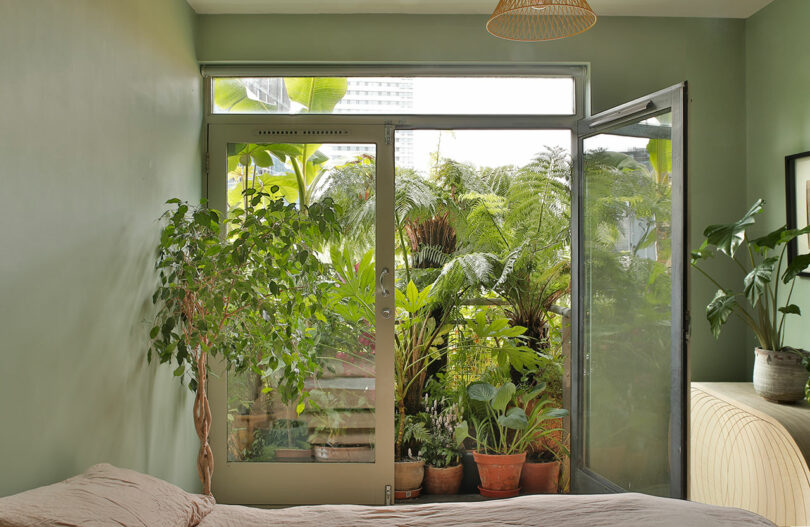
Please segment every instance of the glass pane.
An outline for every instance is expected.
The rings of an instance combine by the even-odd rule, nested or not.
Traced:
[[[373,463],[375,459],[375,229],[375,146],[364,144],[234,144],[228,144],[228,210],[241,206],[244,188],[255,188],[271,194],[265,201],[280,200],[303,216],[317,203],[332,199],[338,212],[339,230],[328,241],[314,247],[302,233],[302,248],[316,255],[324,265],[322,276],[302,276],[298,287],[300,303],[311,301],[310,293],[317,287],[327,304],[326,316],[302,318],[289,328],[289,348],[282,350],[285,360],[275,364],[268,361],[263,372],[229,372],[227,380],[228,400],[228,462],[316,462]],[[287,388],[282,381],[288,368],[311,372],[301,387]],[[309,393],[309,398],[301,398],[301,392]],[[298,229],[296,220],[289,228]]]
[[[214,113],[269,113],[274,114],[325,113],[378,114],[470,114],[487,115],[510,114],[551,115],[574,115],[574,79],[570,77],[396,77],[278,78],[265,77],[261,78],[214,78]]]
[[[584,140],[584,147],[584,306],[585,375],[584,380],[584,451],[586,467],[628,490],[664,496],[669,495],[669,444],[671,344],[671,153],[671,112]]]
[[[497,386],[511,381],[528,392],[545,382],[544,396],[550,397],[550,406],[563,406],[564,320],[550,310],[552,305],[569,306],[570,268],[570,130],[414,130],[396,132],[396,288],[395,359],[398,365],[396,384],[399,424],[426,410],[434,416],[453,414],[469,383],[482,380]],[[532,445],[531,460],[565,458],[562,447],[568,440],[556,431],[553,439],[539,440]],[[426,462],[434,462],[434,446],[424,449]],[[562,428],[562,421],[544,422],[548,429]],[[406,456],[409,445],[407,440],[401,444],[401,454]],[[443,432],[429,428],[438,443]],[[521,404],[534,405],[536,401],[521,400]],[[462,413],[471,409],[462,402]],[[452,442],[443,452],[452,452]],[[432,350],[422,343],[433,343]]]

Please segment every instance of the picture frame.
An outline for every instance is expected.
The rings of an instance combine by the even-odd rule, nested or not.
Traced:
[[[787,156],[785,159],[786,169],[787,228],[792,229],[800,229],[810,224],[810,151]],[[792,261],[798,254],[810,253],[810,234],[805,234],[789,242],[788,249],[788,262]],[[801,272],[799,276],[810,277],[810,266]]]

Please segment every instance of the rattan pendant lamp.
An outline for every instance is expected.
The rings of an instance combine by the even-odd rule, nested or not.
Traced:
[[[559,39],[579,34],[591,28],[596,22],[597,16],[585,0],[500,0],[495,10],[488,20],[486,28],[494,36],[509,40],[530,42]]]

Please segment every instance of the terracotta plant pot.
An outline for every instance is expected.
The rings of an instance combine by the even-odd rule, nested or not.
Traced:
[[[481,495],[488,498],[493,498],[497,499],[506,498],[516,497],[520,493],[520,489],[515,489],[502,491],[498,490],[490,490],[479,486],[478,489]]]
[[[421,487],[424,476],[424,461],[399,461],[395,463],[395,490],[400,491],[415,490]]]
[[[553,494],[558,492],[558,486],[561,463],[557,461],[543,463],[531,462],[526,462],[523,467],[520,479],[520,487],[522,492],[528,494]]]
[[[395,500],[411,499],[419,496],[421,492],[421,487],[416,489],[408,490],[395,490],[394,494]]]
[[[313,448],[313,453],[317,461],[322,462],[363,462],[367,463],[374,462],[374,449],[369,446],[337,447],[333,447],[324,445],[315,445]]]
[[[512,491],[519,490],[520,477],[526,456],[525,452],[520,454],[506,455],[491,455],[474,452],[474,458],[477,465],[481,479],[482,495],[485,495],[483,490],[495,491]]]
[[[463,475],[463,468],[461,464],[444,468],[437,468],[429,465],[425,469],[424,481],[423,485],[426,494],[438,494],[451,495],[458,494],[460,489]]]
[[[291,461],[304,462],[309,461],[312,457],[312,449],[279,448],[275,452],[275,461]]]
[[[755,360],[753,376],[753,385],[756,393],[768,400],[781,403],[791,403],[803,399],[805,395],[805,388],[808,378],[808,372],[802,365],[800,356],[790,352],[777,352],[755,348]]]

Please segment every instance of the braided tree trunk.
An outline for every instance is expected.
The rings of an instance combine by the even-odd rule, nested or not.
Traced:
[[[212,418],[209,402],[207,396],[207,354],[198,348],[196,357],[197,363],[198,382],[193,410],[195,427],[200,441],[200,448],[197,463],[198,474],[202,483],[203,494],[211,496],[211,483],[214,465],[213,454],[208,440]]]

